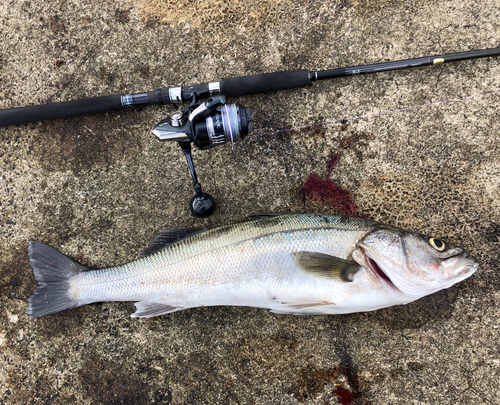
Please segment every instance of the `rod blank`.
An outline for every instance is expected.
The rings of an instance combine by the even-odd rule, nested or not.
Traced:
[[[360,74],[375,73],[385,71],[416,67],[452,62],[470,59],[474,59],[486,57],[500,56],[500,48],[487,49],[440,55],[382,63],[349,67],[315,72],[311,73],[311,80],[321,80]]]
[[[167,88],[131,95],[113,95],[79,100],[0,110],[0,126],[18,125],[37,121],[113,111],[136,105],[153,104],[168,104],[189,101],[195,92],[198,98],[207,98],[213,95],[221,94],[230,97],[234,97],[306,86],[312,81],[330,79],[339,77],[424,66],[500,55],[500,48],[492,48],[464,52],[373,64],[311,72],[306,69],[262,74],[225,79],[218,82],[182,87]]]

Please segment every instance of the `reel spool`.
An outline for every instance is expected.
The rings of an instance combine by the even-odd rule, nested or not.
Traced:
[[[234,144],[244,139],[252,128],[252,121],[250,111],[246,108],[237,104],[226,104],[226,96],[220,96],[211,97],[204,103],[197,103],[194,95],[192,104],[184,110],[176,112],[159,123],[152,131],[157,138],[162,141],[178,142],[186,158],[194,184],[195,194],[190,201],[190,210],[195,217],[205,218],[211,215],[215,209],[215,200],[210,194],[202,192],[201,185],[197,178],[191,152],[191,143],[201,150],[207,149],[230,142],[234,148]]]

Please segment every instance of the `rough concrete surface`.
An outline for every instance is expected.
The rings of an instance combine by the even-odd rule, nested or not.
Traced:
[[[209,220],[195,220],[186,205],[193,190],[183,155],[176,144],[161,144],[149,132],[155,124],[174,111],[175,107],[152,107],[0,129],[0,404],[347,404],[500,404],[500,354],[499,348],[500,292],[499,257],[500,213],[499,94],[500,88],[500,58],[491,58],[319,82],[307,88],[239,98],[253,113],[254,135],[388,110],[387,114],[250,138],[237,147],[234,159],[229,145],[193,154],[204,189],[215,196],[219,208]],[[500,46],[500,4],[498,0],[338,0],[334,1],[158,0],[1,0],[0,5],[0,109],[110,94],[140,92],[167,86],[202,83],[228,77],[300,68],[317,70]],[[131,319],[132,303],[95,304],[36,319],[27,318],[27,299],[36,285],[27,257],[27,241],[34,240],[53,246],[88,267],[98,268],[130,261],[163,228],[185,226],[217,226],[242,220],[252,213],[286,211],[334,213],[343,209],[336,196],[347,199],[364,216],[452,241],[469,249],[482,265],[473,277],[450,289],[402,307],[345,316],[288,316],[251,308],[197,308],[146,320]],[[332,192],[303,192],[312,175]],[[437,103],[403,111],[394,110]],[[327,169],[333,155],[336,165]],[[471,96],[461,101],[443,102]]]

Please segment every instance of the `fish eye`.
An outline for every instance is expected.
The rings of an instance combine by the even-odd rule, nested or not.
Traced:
[[[444,250],[446,245],[445,244],[444,242],[438,239],[434,238],[429,238],[429,244],[435,249],[440,252]]]

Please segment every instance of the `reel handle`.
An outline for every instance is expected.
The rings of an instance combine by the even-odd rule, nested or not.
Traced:
[[[188,142],[178,142],[186,158],[193,181],[193,185],[196,193],[190,200],[190,209],[193,215],[198,218],[205,218],[211,215],[215,210],[215,200],[210,194],[202,192],[201,184],[198,181],[191,152],[191,142],[187,141]]]

